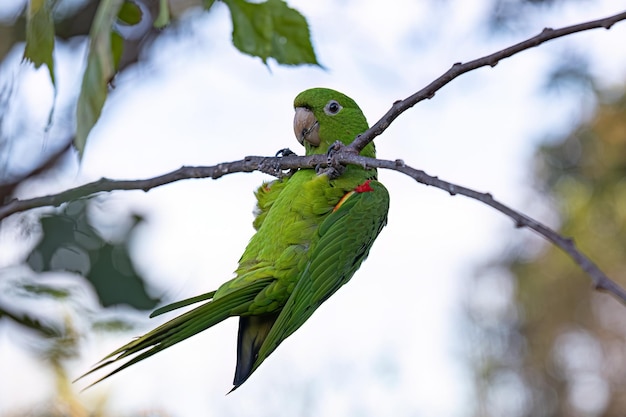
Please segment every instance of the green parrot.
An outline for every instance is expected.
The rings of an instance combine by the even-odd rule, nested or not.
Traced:
[[[215,291],[165,306],[152,313],[151,317],[191,304],[204,303],[115,350],[84,376],[118,361],[133,356],[130,360],[112,371],[94,384],[152,355],[205,330],[230,317],[239,316],[237,356],[233,390],[240,386],[283,341],[300,327],[318,307],[350,279],[366,258],[374,241],[386,223],[390,197],[386,189],[377,179],[377,170],[349,164],[339,175],[328,170],[300,169],[289,177],[262,184],[255,193],[257,201],[253,226],[256,230],[239,261],[234,278],[224,283]],[[304,147],[307,155],[327,153],[336,140],[348,145],[359,134],[368,129],[368,124],[361,110],[352,99],[336,91],[323,88],[313,88],[300,93],[295,99],[294,131],[298,140]],[[375,157],[375,145],[371,142],[361,151],[362,156]]]

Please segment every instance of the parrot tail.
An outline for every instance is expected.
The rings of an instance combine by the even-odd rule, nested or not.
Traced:
[[[115,374],[132,365],[209,328],[229,317],[244,314],[258,293],[264,289],[273,279],[260,279],[215,299],[209,301],[165,323],[151,331],[121,347],[108,355],[92,369],[75,380],[76,381],[94,372],[118,361],[136,354],[133,358],[90,385],[85,389]],[[170,310],[190,303],[186,301],[174,304],[178,307],[166,306],[156,312],[160,313],[166,309]],[[204,296],[194,297],[198,299]],[[203,297],[207,299],[211,297]]]
[[[233,384],[234,386],[231,392],[245,382],[251,374],[253,370],[253,366],[258,356],[258,353],[270,330],[274,324],[279,314],[279,312],[256,316],[241,316],[239,322],[237,355],[237,362]]]

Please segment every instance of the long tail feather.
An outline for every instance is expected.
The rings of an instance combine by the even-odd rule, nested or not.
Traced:
[[[216,291],[211,292],[207,293],[176,302],[167,305],[159,308],[155,310],[151,313],[149,317],[152,318],[177,309],[193,304],[213,298]]]
[[[273,279],[264,279],[253,282],[249,285],[235,290],[217,299],[212,300],[165,323],[151,331],[119,348],[105,357],[92,369],[75,380],[77,381],[120,360],[136,354],[138,355],[88,386],[86,389],[132,365],[207,329],[231,316],[237,316],[245,313],[248,307],[254,298]]]
[[[237,362],[233,384],[235,384],[231,392],[248,379],[252,372],[253,365],[258,355],[259,350],[276,320],[278,313],[257,316],[240,316],[238,336],[237,357]]]

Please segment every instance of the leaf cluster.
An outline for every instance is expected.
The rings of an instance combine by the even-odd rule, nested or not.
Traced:
[[[89,28],[89,46],[86,66],[76,108],[77,124],[74,144],[80,155],[83,153],[89,133],[99,119],[113,81],[121,69],[130,41],[124,35],[128,29],[141,31],[146,25],[151,30],[145,30],[138,37],[143,38],[158,36],[167,26],[176,22],[168,1],[162,0],[155,5],[145,0],[103,0],[98,3]],[[291,8],[282,0],[268,0],[258,3],[241,0],[222,0],[230,11],[233,26],[232,37],[233,45],[243,53],[259,58],[267,65],[269,58],[273,58],[280,65],[299,65],[306,64],[319,65],[310,38],[310,33],[307,21],[297,10]],[[37,68],[44,65],[48,68],[51,80],[55,84],[54,54],[55,26],[55,8],[59,0],[29,0],[26,16],[26,45],[23,58],[32,62]],[[208,11],[215,6],[215,1],[204,1],[204,8]]]

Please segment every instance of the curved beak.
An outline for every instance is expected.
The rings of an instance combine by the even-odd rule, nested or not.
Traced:
[[[304,107],[295,107],[294,126],[294,132],[298,141],[303,145],[305,140],[313,146],[317,146],[320,144],[319,131],[319,124],[312,111]]]

